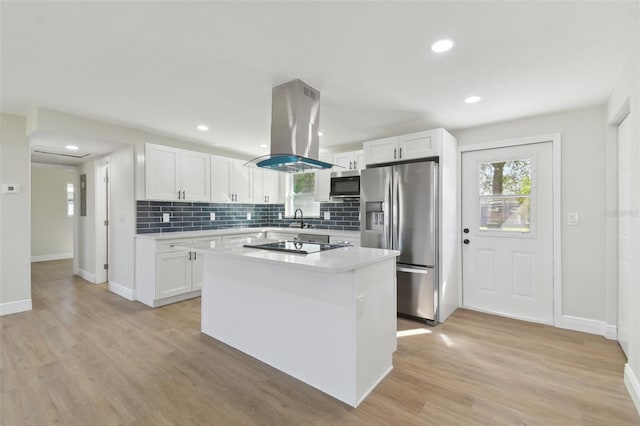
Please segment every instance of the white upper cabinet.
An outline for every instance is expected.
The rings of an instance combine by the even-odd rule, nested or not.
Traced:
[[[215,155],[211,155],[211,201],[214,202],[228,203],[232,201],[231,181],[233,163],[231,158],[224,157]]]
[[[262,173],[262,196],[264,197],[264,201],[257,201],[255,202],[259,203],[263,202],[269,204],[279,203],[279,173],[277,172],[266,170],[260,170]],[[257,189],[254,185],[254,191]],[[254,173],[256,170],[254,168]]]
[[[279,203],[278,194],[278,183],[279,177],[277,172],[257,168],[252,170],[253,178],[253,202],[257,204],[270,204]]]
[[[405,160],[438,156],[439,152],[438,145],[438,131],[435,129],[416,133],[399,136],[398,145],[399,147],[398,152],[400,160]]]
[[[219,156],[211,154],[211,201],[216,202],[229,203],[233,202],[246,203],[252,203],[252,191],[251,168],[243,166],[247,161]]]
[[[354,151],[339,153],[333,155],[333,164],[342,167],[338,167],[333,171],[340,171],[359,170],[364,167],[363,150],[357,150],[359,151]]]
[[[251,168],[243,166],[247,160],[233,159],[232,187],[233,191],[231,192],[235,194],[234,201],[241,203],[252,203],[252,193]]]
[[[183,194],[182,200],[193,201],[210,202],[210,154],[191,151],[181,151],[181,183]]]
[[[398,145],[398,136],[386,138],[367,142],[363,144],[364,157],[365,165],[389,162],[392,161],[398,161],[397,157]]]
[[[155,200],[200,201],[208,202],[210,198],[210,156],[207,154],[154,144],[145,144],[145,187],[146,199]]]
[[[365,165],[394,162],[422,158],[434,157],[439,155],[440,149],[439,145],[441,136],[440,128],[432,130],[397,136],[366,142],[363,144]]]
[[[179,188],[180,149],[165,146],[149,144],[145,144],[145,185],[146,199],[155,200],[178,200],[180,187]]]

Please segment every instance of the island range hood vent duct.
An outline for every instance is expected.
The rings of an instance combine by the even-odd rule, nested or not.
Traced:
[[[294,173],[315,170],[333,168],[332,164],[318,160],[319,150],[319,134],[320,92],[310,86],[301,80],[297,79],[272,88],[271,154],[254,159],[244,165],[270,169],[283,172]]]

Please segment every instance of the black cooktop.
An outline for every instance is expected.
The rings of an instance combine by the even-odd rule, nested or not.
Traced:
[[[342,244],[336,244],[312,242],[286,241],[275,242],[260,244],[244,244],[244,247],[287,252],[302,254],[308,254],[344,247]]]

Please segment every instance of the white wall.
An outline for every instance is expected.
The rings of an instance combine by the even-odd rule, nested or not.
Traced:
[[[13,313],[31,309],[31,284],[30,257],[31,248],[30,229],[30,177],[31,167],[29,142],[26,136],[25,118],[2,114],[0,118],[0,183],[4,184],[8,183],[20,185],[20,192],[16,194],[0,194],[1,201],[0,208],[0,315]]]
[[[31,251],[32,261],[39,261],[69,258],[73,257],[73,216],[67,216],[67,183],[75,184],[76,168],[64,168],[45,165],[32,164],[31,177]]]
[[[562,139],[562,227],[561,231],[562,245],[562,314],[605,323],[607,316],[605,298],[606,290],[604,258],[605,254],[605,182],[606,172],[604,164],[606,142],[605,111],[604,106],[533,117],[461,130],[452,132],[460,146],[477,143],[512,139],[560,132]],[[580,217],[580,226],[566,226],[567,212],[577,212]]]
[[[134,238],[136,226],[136,207],[134,197],[134,168],[135,162],[133,145],[111,153],[110,158],[111,175],[110,180],[111,203],[110,208],[110,229],[109,262],[110,266],[109,273],[109,289],[114,292],[133,300],[135,287],[134,276]]]
[[[91,282],[95,282],[95,182],[95,161],[88,161],[81,164],[78,168],[78,175],[86,174],[87,178],[86,182],[87,188],[87,203],[86,216],[78,216],[78,246],[76,251],[78,260],[78,271],[79,275]],[[80,214],[80,191],[78,194],[78,214]]]
[[[608,191],[614,194],[617,189],[616,172],[617,165],[614,160],[617,156],[617,126],[626,112],[630,112],[632,143],[632,169],[631,186],[635,191],[632,197],[631,212],[624,212],[631,215],[631,228],[634,254],[640,260],[640,184],[640,116],[640,40],[632,54],[611,95],[607,104],[608,146],[607,154],[609,169]],[[640,313],[637,308],[640,304],[640,262],[636,262],[635,268],[632,272],[632,285],[630,297],[627,305],[631,318],[628,332],[629,336],[629,356],[628,363],[625,369],[625,383],[640,413]],[[613,251],[616,247],[617,229],[617,214],[622,213],[617,211],[617,198],[613,195],[608,201],[610,206],[609,211],[618,213],[609,215],[609,222],[607,227],[608,245]],[[616,305],[617,276],[615,272],[617,265],[617,258],[611,256],[607,259],[608,271],[610,300],[612,305]]]

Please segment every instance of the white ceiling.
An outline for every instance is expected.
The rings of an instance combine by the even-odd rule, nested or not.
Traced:
[[[305,2],[1,2],[1,107],[4,112],[26,115],[37,106],[152,130],[254,156],[268,152],[258,144],[269,142],[271,87],[299,77],[321,92],[321,148],[336,149],[338,145],[435,127],[457,128],[604,103],[638,39],[639,2]],[[432,54],[429,45],[441,37],[455,40],[454,49],[446,54]],[[467,105],[462,100],[473,93],[485,98],[479,104]],[[202,133],[194,128],[200,123],[209,124],[210,132]]]

